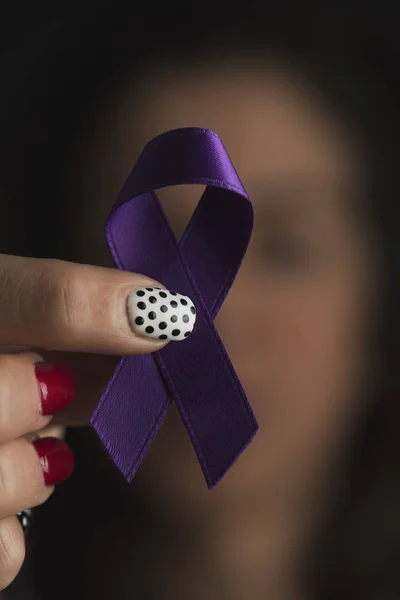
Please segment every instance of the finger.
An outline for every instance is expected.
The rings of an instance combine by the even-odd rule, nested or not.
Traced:
[[[54,485],[61,482],[69,476],[73,469],[73,453],[64,441],[54,438],[41,438],[31,442],[23,437],[0,447],[0,519],[13,515],[25,509],[39,505],[46,501],[54,490]]]
[[[72,372],[64,366],[55,366],[44,363],[39,355],[32,353],[22,353],[11,355],[0,355],[0,445],[13,440],[29,432],[39,430],[47,426],[51,420],[51,415],[65,405],[73,400],[75,395],[75,381]]]
[[[168,319],[160,323],[161,312],[154,317],[156,304],[142,304],[136,296],[138,288],[161,287],[158,283],[143,275],[116,270],[55,260],[34,259],[0,255],[0,288],[1,300],[0,323],[0,345],[25,346],[46,349],[96,353],[112,355],[148,353],[161,348],[172,339],[183,339],[193,328],[195,310],[190,299],[182,299],[191,310],[188,315],[183,315],[181,306],[176,307],[177,317],[183,321],[179,327],[171,324]],[[162,304],[161,294],[166,294],[163,290],[155,292],[157,306]],[[172,299],[165,310],[171,311],[171,306],[176,306],[176,301]],[[148,319],[156,319],[150,327]],[[143,309],[143,318],[137,315]]]
[[[8,587],[19,573],[25,558],[25,541],[22,528],[16,516],[11,516],[0,520],[0,592]]]
[[[95,407],[102,395],[112,374],[116,367],[120,357],[95,354],[89,354],[60,352],[50,353],[44,352],[43,354],[47,360],[65,365],[74,373],[77,383],[74,401],[68,403],[52,417],[51,425],[58,424],[69,427],[75,427],[85,425],[88,423]]]

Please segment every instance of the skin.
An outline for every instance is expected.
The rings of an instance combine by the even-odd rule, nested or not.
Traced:
[[[46,485],[42,468],[46,469],[46,460],[41,462],[35,448],[31,432],[39,432],[38,437],[61,436],[63,431],[54,427],[53,415],[42,416],[39,389],[34,370],[35,363],[43,360],[58,361],[66,353],[77,363],[77,356],[81,356],[77,374],[90,371],[93,358],[87,359],[76,352],[91,352],[106,355],[149,353],[163,346],[162,342],[138,336],[133,332],[126,318],[126,298],[130,291],[136,288],[154,284],[151,279],[136,274],[118,273],[114,270],[53,260],[46,260],[0,255],[0,288],[7,290],[2,296],[2,313],[0,317],[0,399],[0,590],[6,589],[19,572],[25,557],[25,542],[22,529],[15,515],[21,510],[39,505],[46,501],[54,491],[54,485]],[[95,402],[96,385],[92,387],[91,405]],[[39,346],[40,352],[28,351]],[[101,356],[97,363],[103,364]]]
[[[185,531],[187,546],[175,550],[170,539],[167,554],[158,555],[160,587],[172,591],[174,597],[211,598],[264,598],[267,589],[274,599],[301,597],[300,564],[313,532],[328,509],[328,502],[339,480],[342,461],[366,403],[364,393],[374,379],[370,334],[379,294],[379,258],[373,233],[361,224],[360,211],[364,211],[362,166],[356,142],[340,125],[336,115],[326,113],[296,74],[251,63],[223,62],[203,70],[169,72],[167,77],[154,73],[139,84],[126,80],[101,102],[67,171],[74,175],[65,182],[76,201],[66,218],[81,225],[82,246],[75,246],[76,258],[110,264],[109,254],[96,232],[87,244],[88,232],[100,231],[110,206],[146,141],[165,130],[194,125],[212,129],[220,135],[254,204],[256,217],[254,235],[238,277],[217,318],[217,326],[261,426],[254,441],[212,494],[207,492],[194,454],[176,410],[172,408],[135,481],[159,513],[158,496],[163,498],[163,519]],[[199,198],[199,189],[187,186],[163,191],[160,196],[178,238],[181,234]],[[111,561],[107,567],[116,571],[112,581],[122,581],[121,588],[134,589],[135,583]],[[87,200],[87,189],[96,201],[96,211]],[[119,545],[123,535],[120,531],[114,534]]]

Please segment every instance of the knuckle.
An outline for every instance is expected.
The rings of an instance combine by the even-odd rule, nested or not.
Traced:
[[[4,590],[13,580],[19,572],[25,558],[25,544],[22,531],[15,517],[0,521],[0,590]]]
[[[13,383],[13,369],[11,363],[11,358],[2,354],[0,357],[0,437],[2,432],[6,431],[10,424],[12,417],[12,412],[13,405],[12,400],[10,397],[11,390]]]
[[[21,484],[20,479],[18,475],[19,471],[13,451],[3,446],[0,459],[0,491],[1,505],[6,508],[11,507],[15,504],[19,496]]]
[[[73,328],[77,314],[79,314],[79,308],[77,305],[77,300],[74,288],[74,284],[68,280],[60,282],[56,299],[57,300],[55,308],[56,323],[60,326],[64,326],[68,329]]]
[[[122,290],[116,286],[108,285],[102,286],[101,295],[101,302],[98,304],[97,309],[100,322],[105,322],[110,324],[111,329],[115,328],[117,332],[119,328],[117,324],[112,322],[114,317],[118,322],[119,317],[120,307],[125,307],[124,300],[127,294],[124,290]],[[124,298],[120,298],[122,294]]]
[[[58,335],[66,336],[71,340],[79,339],[95,322],[110,326],[110,316],[118,312],[116,308],[119,298],[115,287],[96,277],[91,278],[82,265],[82,268],[71,272],[67,269],[59,269],[51,279],[52,291],[48,294],[50,298],[50,304],[46,311],[50,317],[53,331]]]
[[[40,505],[47,501],[54,490],[54,486],[46,486],[36,452],[30,443],[26,441],[19,440],[14,443],[6,445],[1,448],[0,459],[0,513],[2,516],[15,514],[24,507],[29,506],[31,507]]]
[[[0,354],[0,443],[15,438],[23,428],[29,426],[32,430],[43,425],[43,421],[39,409],[38,393],[34,378],[32,378],[32,366],[34,362],[43,360],[39,354],[32,352],[26,352],[15,354]],[[33,399],[37,397],[36,404]]]
[[[7,383],[9,383],[10,376],[15,370],[15,366],[19,359],[19,354],[0,354],[0,375],[1,379]]]
[[[78,320],[82,319],[89,309],[88,302],[86,302],[86,288],[78,281],[64,270],[60,268],[55,270],[55,272],[48,282],[48,291],[46,295],[45,309],[47,322],[50,322],[50,326],[56,334],[65,334],[65,332],[72,332],[77,329],[78,324]]]
[[[39,482],[35,487],[32,498],[30,502],[30,507],[38,506],[42,504],[47,501],[54,491],[56,487],[52,486],[45,486],[41,476],[40,484]]]

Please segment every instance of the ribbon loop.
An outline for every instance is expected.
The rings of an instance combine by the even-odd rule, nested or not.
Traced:
[[[195,330],[183,343],[170,343],[155,354],[122,358],[92,416],[91,423],[114,461],[126,478],[131,481],[161,424],[171,401],[175,401],[195,449],[209,488],[213,488],[251,440],[258,427],[247,398],[216,330],[213,321],[236,275],[251,236],[253,215],[251,203],[220,139],[215,133],[204,129],[187,128],[170,131],[157,137],[146,146],[133,169],[106,223],[106,237],[117,268],[143,273],[161,282],[170,289],[191,297],[198,309]],[[155,191],[162,187],[184,184],[198,184],[207,186],[178,246]]]

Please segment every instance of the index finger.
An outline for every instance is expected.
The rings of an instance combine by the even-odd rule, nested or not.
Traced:
[[[39,259],[0,255],[0,345],[25,346],[43,349],[116,355],[150,353],[163,347],[174,336],[166,336],[164,331],[152,326],[146,327],[146,318],[156,318],[143,311],[143,318],[137,316],[137,303],[129,302],[134,294],[142,293],[142,289],[157,287],[164,293],[162,285],[145,275],[51,259]],[[150,325],[159,325],[159,319]],[[193,306],[191,300],[187,298],[187,303]]]

